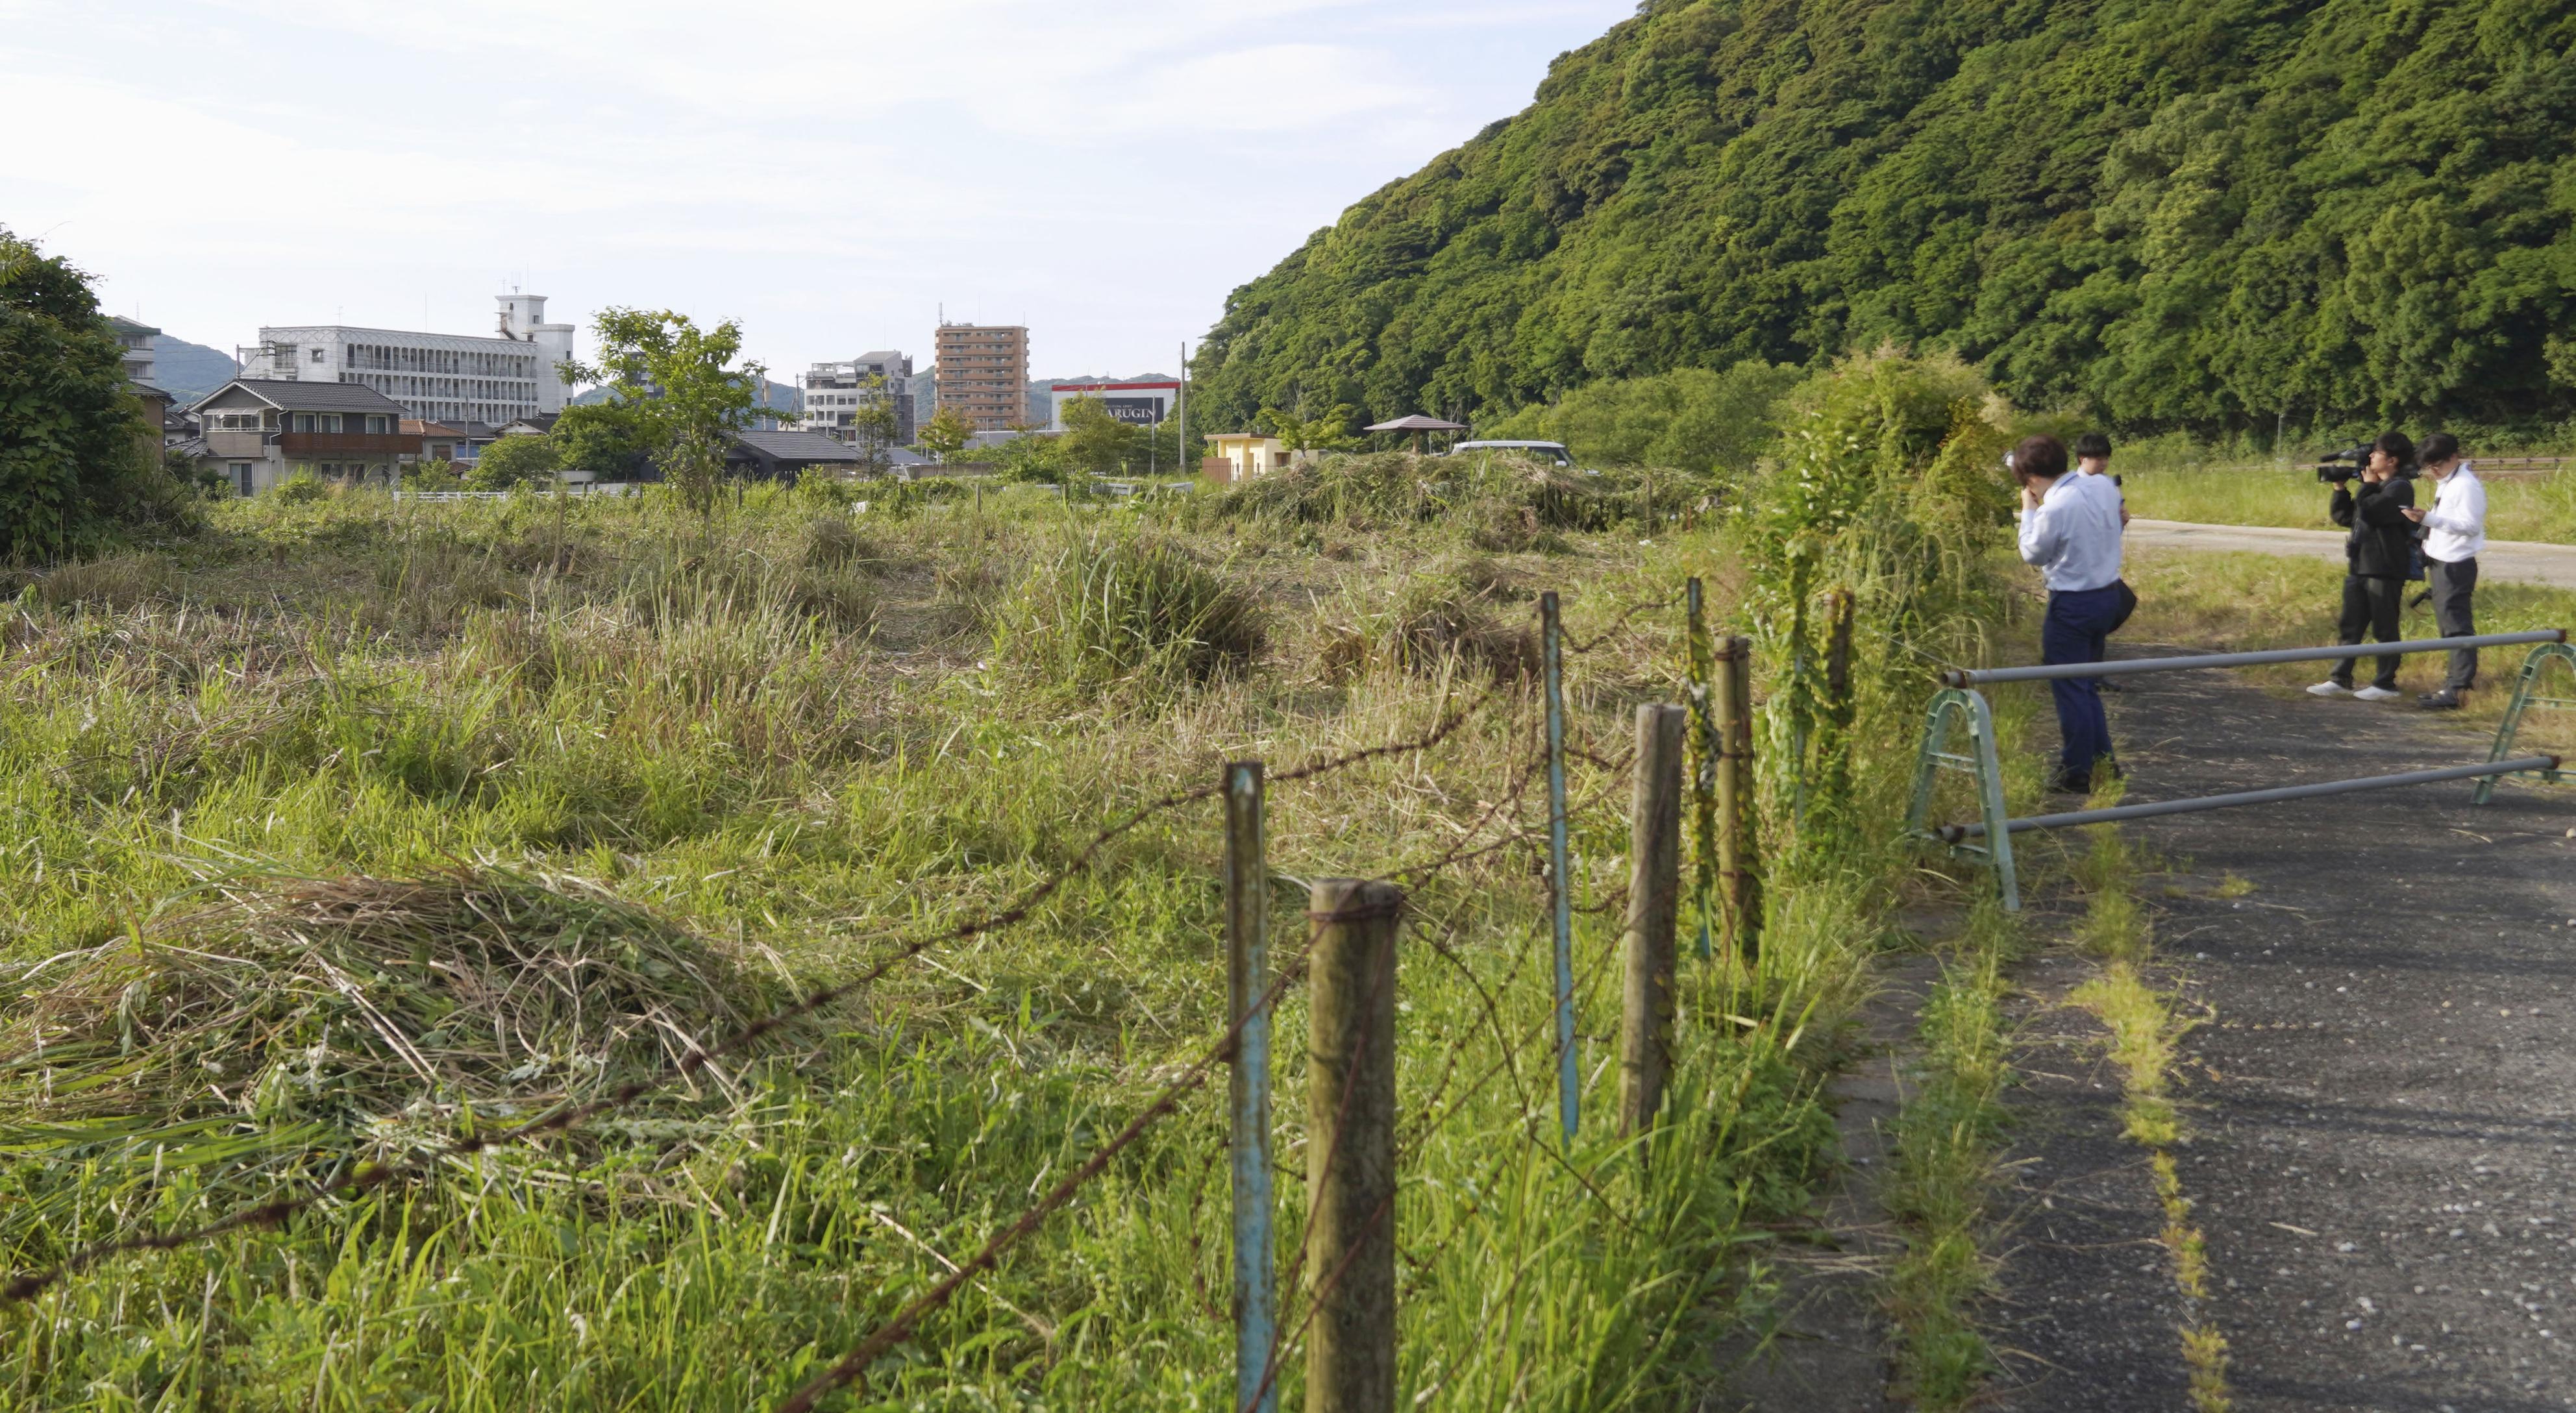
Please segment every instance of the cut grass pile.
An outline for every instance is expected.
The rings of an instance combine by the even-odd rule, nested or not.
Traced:
[[[721,949],[579,880],[524,877],[505,870],[459,868],[422,879],[223,877],[107,943],[50,957],[18,974],[19,1000],[0,1021],[0,1112],[70,1133],[84,1121],[133,1146],[163,1141],[162,1130],[102,1121],[144,1116],[194,1132],[216,1114],[280,1124],[315,1118],[344,1135],[378,1134],[465,1108],[505,1118],[674,1066],[700,1038],[736,1029],[777,1002],[776,980],[743,970]]]

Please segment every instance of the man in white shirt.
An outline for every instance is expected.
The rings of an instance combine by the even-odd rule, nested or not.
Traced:
[[[2473,597],[2477,578],[2477,554],[2485,546],[2486,493],[2468,462],[2460,459],[2457,438],[2447,432],[2429,435],[2420,450],[2422,469],[2437,481],[2433,504],[2429,509],[2407,509],[2406,516],[2423,527],[2428,589],[2435,611],[2438,631],[2445,637],[2474,635]],[[2443,688],[2418,698],[2422,707],[2454,710],[2462,704],[2460,694],[2475,685],[2478,655],[2475,649],[2455,649],[2450,652],[2448,674]]]
[[[2121,495],[2109,478],[2069,471],[2065,446],[2052,436],[2032,436],[2018,445],[2009,462],[2022,487],[2019,538],[2021,558],[2040,568],[2050,593],[2042,631],[2042,661],[2047,664],[2100,662],[2104,659],[2106,639],[2122,611]],[[2050,785],[2061,792],[2090,793],[2096,762],[2112,759],[2114,752],[2096,677],[2053,680],[2051,688],[2062,737],[2061,765]]]

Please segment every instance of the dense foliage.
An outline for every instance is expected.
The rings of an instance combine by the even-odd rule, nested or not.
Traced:
[[[2576,335],[2561,333],[2576,302],[2576,8],[2562,0],[2224,0],[2188,6],[2153,0],[1647,0],[1637,16],[1556,62],[1530,108],[1359,202],[1270,272],[1237,290],[1194,365],[1205,425],[1243,421],[1260,407],[1359,403],[1373,417],[1420,411],[1491,418],[1595,382],[1759,359],[1811,365],[1889,342],[1958,353],[2022,406],[2088,408],[2127,428],[2260,429],[2393,414],[2528,425],[2576,412]]]
[[[0,228],[0,559],[44,558],[98,548],[123,523],[184,514],[184,488],[163,469],[157,433],[127,389],[120,348],[102,318],[86,275]]]

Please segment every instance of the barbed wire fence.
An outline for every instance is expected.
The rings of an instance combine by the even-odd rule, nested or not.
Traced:
[[[1586,1011],[1620,961],[1618,940],[1576,963],[1567,950],[1566,919],[1632,903],[1627,889],[1605,888],[1592,904],[1574,904],[1565,850],[1565,820],[1600,808],[1639,753],[1604,756],[1565,739],[1560,655],[1593,653],[1623,636],[1640,616],[1692,602],[1691,634],[1700,632],[1697,580],[1684,595],[1631,605],[1587,641],[1563,636],[1554,593],[1546,596],[1541,620],[1549,668],[1541,685],[1550,727],[1513,728],[1509,775],[1448,848],[1367,879],[1317,880],[1313,892],[1364,899],[1356,906],[1309,907],[1303,943],[1256,988],[1231,999],[1228,1023],[1117,1130],[960,1262],[939,1258],[946,1272],[778,1405],[782,1413],[803,1413],[837,1390],[865,1385],[869,1370],[1031,1235],[1230,1062],[1238,1064],[1289,993],[1306,983],[1318,948],[1359,948],[1371,957],[1356,997],[1343,997],[1359,1015],[1333,1091],[1309,1093],[1310,1110],[1329,1119],[1309,1126],[1306,1230],[1279,1284],[1296,1297],[1297,1319],[1273,1319],[1257,1340],[1238,1330],[1237,1413],[1267,1413],[1275,1406],[1284,1362],[1324,1318],[1333,1338],[1309,1348],[1311,1375],[1352,1395],[1314,1404],[1341,1413],[1383,1413],[1393,1399],[1395,1266],[1400,1257],[1420,1287],[1481,1208],[1506,1164],[1533,1156],[1562,1171],[1615,1221],[1632,1219],[1573,1155],[1571,1095],[1561,1096],[1563,1136],[1549,1134],[1526,1068],[1547,1059],[1569,1068],[1576,1037],[1560,1018]],[[1158,795],[1099,827],[1065,862],[998,909],[897,941],[864,967],[687,1054],[669,1070],[503,1128],[462,1134],[390,1160],[353,1162],[338,1185],[312,1184],[193,1225],[90,1242],[0,1286],[0,1309],[27,1302],[113,1259],[183,1248],[247,1230],[278,1228],[297,1215],[433,1176],[460,1158],[561,1133],[669,1090],[806,1018],[855,997],[912,960],[1023,924],[1118,841],[1150,821],[1225,794],[1223,779]],[[1411,900],[1441,877],[1523,848],[1554,902],[1560,964],[1551,1013],[1518,1028],[1504,1014],[1536,947],[1513,948],[1500,976],[1488,983],[1465,952],[1459,920],[1413,928],[1442,966],[1462,981],[1478,1031],[1493,1049],[1462,1090],[1453,1091],[1470,1046],[1450,1039],[1426,1097],[1406,1113],[1394,1110],[1394,943],[1400,921],[1421,921]],[[1500,1148],[1438,1245],[1407,1254],[1395,1242],[1397,1150],[1412,1151],[1506,1080],[1518,1145]],[[1527,701],[1523,685],[1500,675],[1477,696],[1447,707],[1423,733],[1313,760],[1266,777],[1272,785],[1308,781],[1377,761],[1429,755],[1502,702]],[[1359,1203],[1348,1241],[1317,1246],[1328,1191],[1352,1181],[1350,1153],[1380,1147],[1378,1190]],[[1266,1213],[1253,1232],[1238,1230],[1233,1262],[1244,1267],[1247,1241],[1260,1243],[1259,1271],[1266,1280],[1275,1233]],[[1579,799],[1564,788],[1568,763],[1589,765],[1599,777]],[[1548,821],[1521,818],[1532,784],[1549,782]],[[1192,1251],[1201,1250],[1196,1218],[1211,1159],[1200,1164],[1189,1201]],[[1233,1143],[1252,1142],[1269,1170],[1271,1135],[1236,1133]],[[1198,1308],[1219,1314],[1193,1259]],[[1383,1104],[1364,1093],[1366,1072],[1384,1084]],[[1234,1319],[1246,1316],[1240,1278]],[[1267,1071],[1247,1079],[1267,1093]],[[1678,890],[1678,875],[1650,886]]]

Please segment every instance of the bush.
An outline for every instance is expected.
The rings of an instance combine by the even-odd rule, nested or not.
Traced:
[[[441,460],[406,467],[401,476],[401,489],[426,493],[451,493],[464,489],[465,483],[452,462]]]
[[[1170,540],[1127,532],[1070,533],[1060,553],[1036,566],[1002,611],[995,638],[996,658],[1057,685],[1081,688],[1144,675],[1198,682],[1249,662],[1266,642],[1261,613],[1253,598]]]
[[[484,448],[465,480],[468,489],[494,491],[551,480],[560,464],[559,448],[551,436],[512,435],[500,437]]]
[[[282,504],[306,504],[320,501],[328,495],[328,489],[309,468],[300,468],[275,487],[273,493]]]

